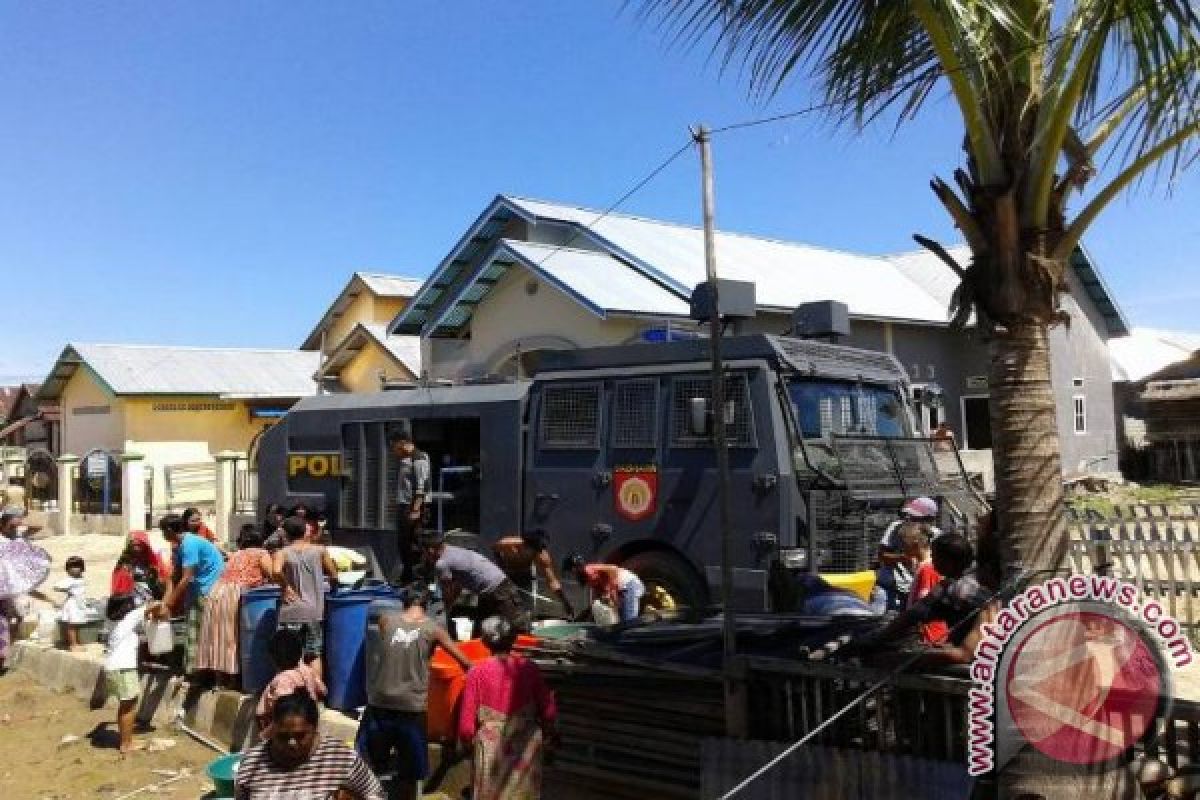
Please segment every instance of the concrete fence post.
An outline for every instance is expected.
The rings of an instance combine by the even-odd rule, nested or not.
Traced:
[[[235,473],[238,460],[245,458],[245,454],[225,449],[216,455],[217,467],[216,474],[215,513],[216,537],[223,543],[232,544],[231,520],[234,512],[235,500]]]
[[[122,515],[126,531],[146,529],[146,518],[144,457],[141,453],[127,452],[120,455],[121,471],[121,481]]]
[[[80,458],[72,454],[63,454],[57,459],[58,475],[58,481],[57,485],[58,497],[59,531],[60,535],[67,535],[71,533],[71,524],[74,512],[73,508],[75,493],[74,469],[79,464]]]
[[[0,494],[9,499],[5,502],[11,503],[15,502],[14,498],[20,493],[13,491],[14,483],[24,463],[24,457],[14,450],[6,450],[4,455],[3,463],[0,467]],[[28,492],[26,491],[23,497],[28,497]]]

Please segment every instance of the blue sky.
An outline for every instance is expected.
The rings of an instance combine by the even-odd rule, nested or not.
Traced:
[[[354,269],[426,275],[493,195],[503,191],[603,208],[686,139],[688,124],[702,120],[716,125],[805,106],[812,100],[804,83],[794,84],[769,105],[751,103],[736,75],[721,76],[703,52],[680,51],[615,1],[490,3],[308,2],[179,2],[33,3],[4,0],[0,8],[0,274],[11,301],[0,345],[0,376],[43,374],[66,341],[296,347]],[[855,137],[814,116],[719,137],[715,144],[719,227],[869,253],[910,250],[913,231],[954,238],[926,182],[957,167],[959,123],[944,99],[898,133],[886,124]],[[1196,330],[1193,312],[1200,297],[1200,169],[1170,187],[1148,187],[1114,205],[1086,241],[1134,324]],[[687,222],[699,220],[697,161],[689,153],[623,208],[629,212]]]

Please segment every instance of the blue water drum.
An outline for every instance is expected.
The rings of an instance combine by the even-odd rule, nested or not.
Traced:
[[[325,673],[328,692],[326,703],[330,708],[346,711],[353,710],[366,705],[365,644],[368,616],[372,604],[378,601],[395,602],[396,596],[388,586],[380,584],[360,589],[328,594],[326,601],[326,622],[324,647]]]
[[[242,689],[248,693],[257,693],[267,686],[275,675],[275,667],[269,654],[269,644],[277,624],[277,609],[281,591],[278,586],[267,586],[247,590],[242,593],[239,617],[239,643]]]

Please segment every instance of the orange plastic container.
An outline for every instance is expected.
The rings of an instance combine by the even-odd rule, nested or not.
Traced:
[[[455,737],[458,714],[458,702],[465,685],[466,674],[455,660],[441,648],[436,648],[431,662],[428,691],[426,723],[427,727],[427,738],[432,741],[447,741]],[[487,659],[492,654],[480,639],[475,639],[457,643],[459,650],[474,664]],[[538,643],[536,637],[523,635],[518,638],[517,646],[530,646]]]

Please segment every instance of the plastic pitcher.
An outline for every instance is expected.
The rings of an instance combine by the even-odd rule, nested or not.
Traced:
[[[174,650],[175,644],[174,633],[170,621],[147,619],[144,624],[146,636],[147,647],[151,655],[162,655],[170,653]]]

